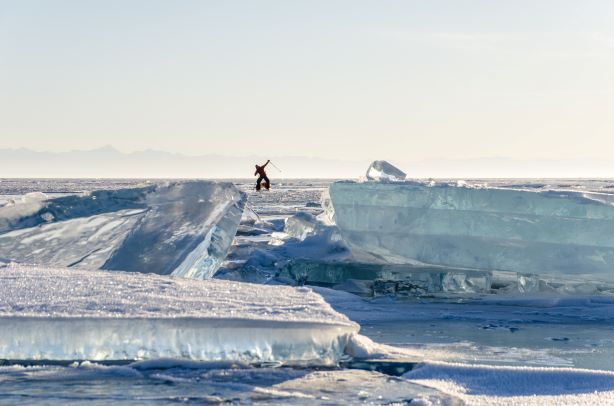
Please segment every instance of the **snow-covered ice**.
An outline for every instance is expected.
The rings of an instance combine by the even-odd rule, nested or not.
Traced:
[[[336,312],[318,295],[307,288],[256,285],[218,280],[201,281],[183,278],[134,273],[57,269],[8,264],[0,269],[0,359],[29,360],[126,360],[156,358],[176,358],[213,361],[224,360],[254,362],[306,362],[322,364],[335,363],[342,355],[349,336],[358,331],[358,325]]]
[[[460,187],[444,183],[433,184],[417,182],[389,183],[344,181],[332,183],[329,192],[334,210],[334,220],[344,239],[356,250],[363,250],[390,262],[422,263],[469,269],[511,271],[526,274],[544,274],[581,276],[601,280],[614,280],[614,207],[612,194],[565,191],[536,191],[466,186]]]
[[[201,312],[197,303],[210,300],[211,312],[236,309],[234,300],[225,300],[229,286],[249,287],[245,297],[246,303],[261,303],[254,313],[263,317],[249,323],[264,324],[271,332],[269,318],[291,311],[302,320],[303,294],[314,299],[316,308],[330,305],[336,311],[322,317],[334,323],[338,316],[357,328],[339,313],[360,324],[360,335],[348,334],[340,365],[323,367],[313,360],[300,361],[297,367],[271,368],[249,355],[242,361],[188,361],[195,351],[192,347],[170,358],[111,365],[67,361],[57,366],[31,360],[0,367],[0,404],[32,403],[79,404],[88,401],[119,404],[145,403],[164,404],[171,402],[261,404],[319,404],[344,403],[444,405],[467,404],[613,404],[610,381],[614,363],[614,300],[604,283],[568,275],[564,284],[560,278],[526,272],[452,270],[491,276],[492,292],[430,294],[418,297],[397,295],[358,296],[338,289],[374,294],[373,281],[350,279],[331,287],[309,287],[320,296],[279,285],[293,282],[279,274],[288,265],[322,270],[328,281],[340,276],[335,274],[367,265],[389,275],[401,269],[442,268],[404,259],[346,252],[338,229],[320,213],[334,211],[328,198],[318,199],[330,182],[310,180],[274,182],[270,192],[255,194],[251,180],[234,182],[249,195],[250,212],[245,215],[227,257],[215,278],[225,280],[197,281],[158,275],[127,274],[122,272],[102,273],[123,278],[124,282],[111,285],[103,281],[105,292],[95,291],[97,297],[77,296],[83,320],[95,320],[96,302],[118,286],[120,294],[105,303],[103,321],[121,319],[157,321],[195,322],[198,327],[199,315],[180,317],[181,312]],[[0,182],[3,203],[20,199],[25,192],[40,191],[51,197],[88,190],[129,188],[142,181],[85,180],[7,180]],[[446,184],[463,188],[489,187],[543,191],[566,189],[576,195],[609,194],[614,186],[613,181],[533,180],[452,180]],[[282,300],[290,294],[298,299],[282,309],[249,296],[260,294]],[[167,286],[159,280],[182,284],[170,290],[179,294],[182,306],[164,298]],[[130,334],[160,336],[154,328],[145,331],[139,323]],[[390,362],[392,366],[379,372],[347,368],[368,368]],[[42,313],[58,308],[54,302],[45,310],[46,299],[33,307]],[[253,334],[236,329],[228,341]],[[165,313],[165,309],[178,309],[178,318]],[[210,295],[209,282],[222,290]],[[122,317],[133,311],[146,317]],[[184,284],[192,294],[182,295]],[[12,291],[2,289],[2,295],[12,295]],[[379,288],[389,291],[388,281]],[[244,284],[237,281],[252,281],[260,284]],[[298,338],[289,334],[286,343]],[[86,272],[69,268],[63,272]],[[398,377],[413,365],[413,371]],[[383,180],[383,184],[404,185]],[[71,296],[60,288],[60,295]],[[28,195],[33,200],[44,196]]]
[[[614,372],[566,368],[496,366],[482,365],[471,365],[441,362],[427,362],[403,376],[411,382],[435,388],[460,399],[469,404],[508,405],[543,405],[547,404],[566,405],[594,404],[605,405],[614,404]]]
[[[168,182],[115,190],[99,190],[81,194],[56,197],[29,194],[0,208],[0,257],[19,262],[52,266],[118,270],[177,275],[202,279],[213,275],[225,257],[235,235],[243,210],[246,198],[232,183],[198,181],[185,182]]]

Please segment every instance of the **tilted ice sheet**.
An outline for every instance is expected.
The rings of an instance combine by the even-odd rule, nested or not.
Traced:
[[[385,181],[391,181],[396,182],[405,180],[406,176],[405,172],[402,171],[386,161],[380,160],[372,162],[368,169],[367,168],[366,178],[370,180]]]
[[[226,255],[236,232],[247,196],[230,183],[201,181],[186,182],[168,182],[127,189],[93,191],[89,193],[52,198],[27,195],[20,201],[0,208],[0,257],[18,262],[67,267],[93,268],[177,275],[202,279],[213,275]]]
[[[463,187],[415,182],[393,183],[364,182],[337,182],[330,185],[330,196],[334,209],[334,218],[344,237],[356,249],[378,255],[384,260],[416,262],[463,268],[522,272],[584,275],[606,279],[614,279],[614,207],[611,203],[614,195],[565,191],[534,192],[521,190]]]
[[[267,361],[328,363],[337,361],[342,354],[350,334],[358,332],[358,325],[333,310],[320,296],[305,288],[257,285],[219,280],[198,281],[182,278],[134,273],[55,269],[8,264],[0,270],[0,359],[103,360],[143,359],[164,357],[203,360]]]

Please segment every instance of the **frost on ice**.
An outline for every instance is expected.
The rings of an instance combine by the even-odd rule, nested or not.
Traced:
[[[397,182],[405,180],[406,174],[402,171],[386,161],[380,160],[375,160],[369,167],[367,171],[366,176],[368,180],[389,181]]]
[[[510,271],[529,275],[536,274],[567,275],[614,280],[614,207],[611,203],[613,195],[563,191],[538,192],[523,190],[468,187],[458,187],[453,185],[413,182],[388,183],[374,182],[360,183],[345,181],[331,184],[329,192],[334,212],[334,219],[343,237],[355,250],[367,252],[387,261],[399,263],[420,263],[456,268],[491,271]]]
[[[92,271],[76,269],[55,269],[18,265],[0,266],[0,359],[21,360],[127,360],[161,358],[176,358],[209,361],[271,362],[332,364],[340,359],[351,335],[358,331],[359,326],[331,308],[321,297],[310,289],[260,285],[211,279],[203,281],[135,273]]]
[[[26,196],[20,201],[0,207],[0,257],[17,262],[66,267],[118,270],[177,275],[202,279],[213,275],[226,255],[236,232],[247,197],[230,183],[194,181],[165,183],[127,189],[94,191],[87,194],[48,198],[44,196]]]

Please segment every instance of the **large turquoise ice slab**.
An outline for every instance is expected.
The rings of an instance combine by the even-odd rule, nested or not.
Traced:
[[[489,188],[476,188],[414,182],[394,183],[366,182],[335,182],[330,187],[331,213],[344,238],[354,249],[364,251],[391,262],[415,262],[445,266],[485,270],[497,270],[539,274],[546,273],[597,276],[602,279],[614,279],[614,199],[614,195],[590,193],[549,191],[545,192]]]

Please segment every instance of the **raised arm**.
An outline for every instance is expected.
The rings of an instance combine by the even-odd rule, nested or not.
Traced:
[[[267,166],[270,161],[271,160],[267,160],[267,162],[261,167],[263,168]]]

